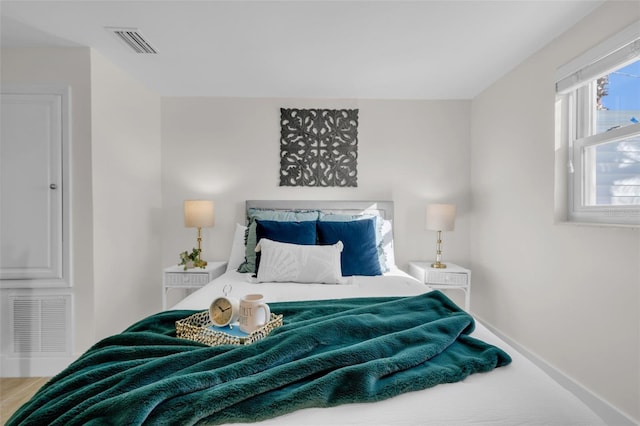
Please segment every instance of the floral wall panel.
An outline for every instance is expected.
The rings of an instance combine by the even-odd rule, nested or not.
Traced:
[[[280,186],[357,187],[358,109],[331,110],[327,109],[281,109],[280,172]]]

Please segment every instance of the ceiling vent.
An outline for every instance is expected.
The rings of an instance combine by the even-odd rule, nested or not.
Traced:
[[[127,44],[134,52],[144,54],[158,54],[157,50],[151,46],[151,44],[146,40],[144,38],[138,29],[134,28],[106,28],[110,31],[117,37]]]

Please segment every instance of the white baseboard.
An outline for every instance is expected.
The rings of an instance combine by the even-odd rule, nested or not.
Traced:
[[[33,357],[29,358],[9,357],[5,355],[0,355],[0,377],[50,377],[54,376],[60,372],[76,359],[73,357]]]
[[[538,356],[511,339],[489,324],[481,318],[476,317],[482,324],[499,337],[510,345],[540,368],[559,384],[573,394],[588,406],[610,426],[638,426],[640,424],[629,416],[595,394],[591,391],[548,363]]]

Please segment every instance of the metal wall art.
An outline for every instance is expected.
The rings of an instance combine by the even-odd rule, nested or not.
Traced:
[[[345,110],[313,109],[287,109],[281,108],[280,171],[280,186],[357,187],[357,147],[358,109]]]

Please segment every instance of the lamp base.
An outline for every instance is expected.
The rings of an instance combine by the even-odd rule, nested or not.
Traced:
[[[443,269],[447,267],[446,264],[442,263],[438,261],[436,262],[431,264],[431,266],[432,268]]]

